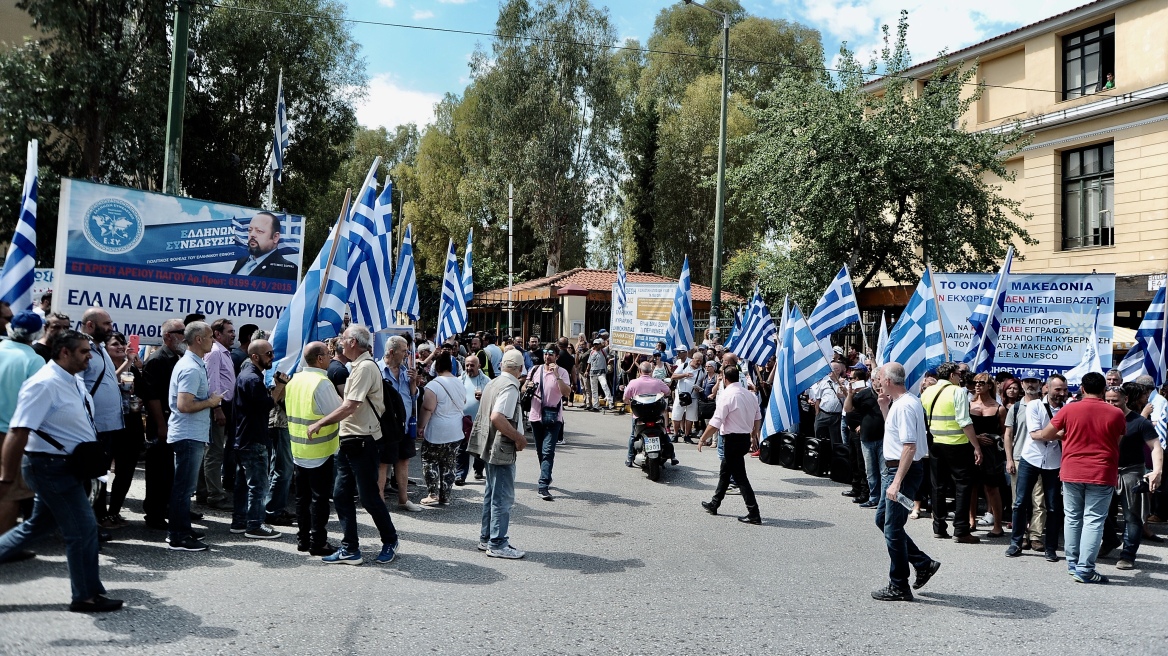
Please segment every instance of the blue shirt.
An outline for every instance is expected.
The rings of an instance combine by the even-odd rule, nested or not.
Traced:
[[[178,394],[183,392],[192,394],[196,401],[206,401],[210,395],[206,366],[203,360],[188,350],[175,366],[171,377],[169,389],[169,405],[171,413],[168,420],[167,443],[173,443],[183,440],[191,440],[208,443],[211,424],[211,409],[207,408],[193,413],[183,413],[178,410]]]
[[[39,437],[37,431],[42,431],[62,444],[66,452],[71,453],[78,443],[96,441],[96,430],[90,414],[91,400],[79,379],[67,372],[51,360],[25,382],[20,390],[15,411],[11,420],[11,427],[27,428],[31,430],[25,450],[30,452],[60,455],[62,451]]]
[[[466,405],[464,409],[464,415],[472,418],[476,418],[479,407],[480,401],[475,398],[475,392],[483,390],[491,379],[484,373],[480,370],[478,377],[471,377],[466,372],[459,378],[463,382],[466,393]]]
[[[0,342],[0,432],[8,432],[10,419],[16,409],[18,395],[23,383],[44,366],[46,362],[28,345],[9,339]]]
[[[408,423],[409,419],[413,417],[415,401],[415,395],[411,393],[409,380],[406,374],[408,366],[404,363],[398,367],[396,372],[392,371],[391,367],[387,365],[383,365],[382,370],[383,378],[390,383],[393,388],[401,397],[405,410],[405,415],[404,419]]]
[[[116,368],[103,346],[91,341],[92,356],[86,370],[78,375],[84,383],[87,392],[92,392],[94,422],[99,432],[106,432],[120,430],[125,427],[122,411],[122,397],[116,373]]]
[[[488,344],[484,349],[490,361],[490,370],[496,377],[501,373],[501,362],[503,355],[501,348],[495,344]]]

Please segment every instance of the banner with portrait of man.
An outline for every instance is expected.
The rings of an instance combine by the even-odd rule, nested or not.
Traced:
[[[139,335],[143,344],[160,344],[159,324],[166,319],[201,313],[210,321],[226,317],[239,325],[251,322],[269,330],[290,300],[300,277],[304,220],[301,216],[62,178],[52,307],[77,321],[87,307],[98,306],[108,310],[118,330],[128,335]]]

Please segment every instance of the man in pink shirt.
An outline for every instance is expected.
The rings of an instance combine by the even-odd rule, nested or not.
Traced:
[[[654,366],[652,362],[645,361],[639,365],[639,376],[629,383],[625,388],[623,395],[624,400],[627,405],[634,397],[641,395],[664,394],[667,398],[671,392],[668,385],[661,380],[653,377]],[[632,468],[635,455],[634,445],[635,433],[631,430],[626,461],[626,466]],[[632,425],[634,432],[636,417],[632,416]],[[664,416],[663,412],[662,424],[664,427]]]
[[[226,412],[230,407],[235,387],[235,368],[229,352],[235,341],[235,330],[231,321],[220,318],[211,325],[213,335],[212,348],[203,358],[206,366],[210,393],[223,396],[223,404],[212,410],[212,423],[210,431],[210,439],[203,462],[203,477],[196,496],[205,498],[209,507],[221,510],[230,510],[234,509],[233,498],[224,490],[232,489],[235,469],[234,458],[225,463],[225,457],[233,454],[233,448],[225,448],[228,420]],[[231,487],[225,488],[225,470],[228,475],[226,483]]]
[[[538,482],[538,492],[541,498],[548,501],[553,499],[550,490],[556,445],[562,440],[564,421],[562,401],[571,394],[570,377],[566,370],[558,366],[557,359],[559,353],[554,344],[550,342],[543,351],[544,363],[531,369],[528,374],[529,381],[526,386],[535,388],[537,392],[532,400],[529,419],[535,441],[540,468],[540,476]]]
[[[716,515],[732,478],[738,485],[747,508],[747,515],[737,517],[740,522],[754,524],[762,523],[755,495],[746,473],[745,456],[758,449],[762,414],[755,395],[740,384],[740,372],[736,366],[728,365],[722,368],[724,390],[718,395],[715,413],[699,441],[698,450],[709,444],[716,431],[722,436],[724,447],[724,457],[721,464],[718,485],[711,501],[701,503],[708,513]]]

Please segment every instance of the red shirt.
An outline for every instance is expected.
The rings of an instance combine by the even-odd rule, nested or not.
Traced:
[[[1119,443],[1126,430],[1126,420],[1123,412],[1100,399],[1087,397],[1082,400],[1064,406],[1049,423],[1057,430],[1064,430],[1060,478],[1064,482],[1113,486],[1117,483],[1118,473]]]

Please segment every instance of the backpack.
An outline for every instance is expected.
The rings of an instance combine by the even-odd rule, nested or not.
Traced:
[[[387,439],[397,442],[405,439],[405,409],[403,399],[391,383],[383,378],[383,396],[385,408],[383,413],[378,416],[382,435],[382,439]]]

